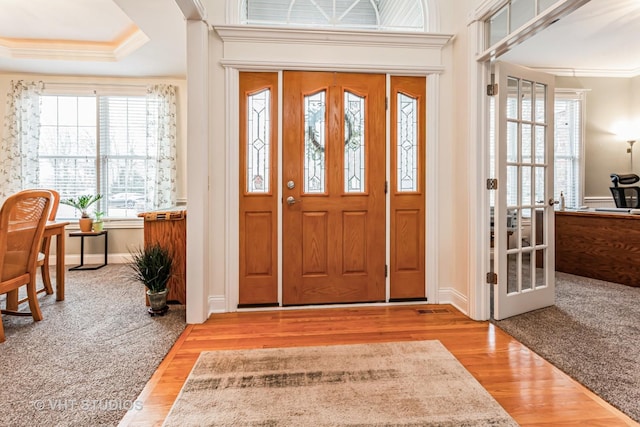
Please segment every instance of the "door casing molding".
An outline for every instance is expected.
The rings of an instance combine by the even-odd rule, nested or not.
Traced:
[[[333,40],[332,50],[312,60],[306,60],[287,50],[285,46],[291,38],[292,30],[288,29],[279,41],[271,30],[272,43],[256,45],[251,42],[261,37],[261,30],[244,26],[233,27],[233,37],[225,39],[226,32],[231,26],[215,26],[215,30],[221,37],[224,44],[224,56],[219,63],[225,68],[225,128],[226,176],[228,184],[225,189],[226,212],[225,217],[225,250],[226,254],[225,291],[225,307],[227,312],[237,311],[239,292],[239,239],[237,231],[239,227],[239,189],[237,185],[239,170],[238,124],[239,116],[238,92],[240,71],[280,71],[284,69],[313,71],[366,72],[400,75],[425,76],[427,80],[427,108],[426,189],[426,261],[426,294],[429,302],[438,303],[438,181],[437,166],[439,138],[440,74],[445,70],[441,61],[441,50],[452,36],[425,34],[417,38],[423,42],[409,47],[394,34],[395,43],[386,43],[383,47],[367,46],[367,61],[345,63],[337,59],[343,56],[349,57],[355,51],[360,51],[362,47],[355,43],[350,31],[346,31],[346,40]],[[369,58],[385,58],[380,49],[384,52],[392,48],[403,61],[388,61],[378,64],[370,64]],[[278,213],[279,293],[281,290],[281,205]],[[282,151],[282,116],[279,115],[279,147]],[[262,58],[255,50],[273,52],[269,59]],[[281,198],[281,177],[278,173],[278,193]],[[280,92],[278,109],[282,108],[282,97]],[[416,40],[416,34],[407,34],[412,40]],[[387,149],[389,149],[389,137],[387,128]],[[309,44],[305,49],[312,50],[314,46]],[[317,37],[322,37],[322,32],[315,32]],[[338,61],[340,65],[327,65]],[[420,51],[422,55],[416,55],[416,50]],[[380,33],[375,33],[375,37],[380,37]],[[356,32],[360,36],[364,32]]]

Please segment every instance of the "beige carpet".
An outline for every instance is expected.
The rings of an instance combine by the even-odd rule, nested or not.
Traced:
[[[515,422],[489,394],[438,340],[390,343],[205,352],[201,353],[163,426],[439,426],[518,426]]]

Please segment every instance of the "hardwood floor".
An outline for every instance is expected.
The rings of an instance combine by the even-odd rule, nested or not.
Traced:
[[[204,324],[188,326],[144,389],[139,398],[143,406],[142,410],[129,412],[121,422],[120,426],[161,426],[200,352],[213,350],[323,345],[436,339],[441,341],[446,347],[510,414],[522,426],[588,425],[595,426],[635,426],[639,425],[502,331],[488,322],[478,322],[471,320],[449,305],[414,305],[404,306],[330,308],[230,313],[214,315]]]

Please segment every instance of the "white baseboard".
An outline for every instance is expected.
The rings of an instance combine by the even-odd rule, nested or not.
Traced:
[[[124,264],[130,262],[132,256],[128,253],[110,254],[107,257],[108,264]],[[84,264],[102,264],[104,261],[104,254],[84,254]],[[80,264],[80,254],[69,254],[65,256],[65,265],[76,265]],[[56,256],[52,255],[50,258],[49,265],[54,267],[56,264]]]
[[[209,315],[212,314],[224,313],[227,312],[226,305],[226,300],[224,295],[213,295],[208,298],[209,311]]]
[[[469,305],[468,298],[455,289],[450,287],[448,288],[440,288],[438,294],[439,298],[438,303],[441,304],[450,304],[463,313],[463,314],[468,315],[469,311]]]

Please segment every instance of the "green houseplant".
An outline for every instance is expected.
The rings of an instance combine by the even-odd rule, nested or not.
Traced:
[[[89,232],[92,230],[92,226],[93,220],[90,216],[87,211],[89,207],[104,197],[100,194],[96,194],[94,195],[80,195],[76,197],[64,199],[60,199],[60,203],[73,207],[80,211],[81,215],[79,222],[80,229],[84,232]]]
[[[163,315],[168,309],[167,302],[167,295],[168,291],[167,284],[172,274],[173,259],[168,249],[157,243],[146,246],[131,253],[132,261],[130,265],[134,274],[134,279],[140,282],[146,286],[150,305],[149,313],[152,315],[158,314]]]

